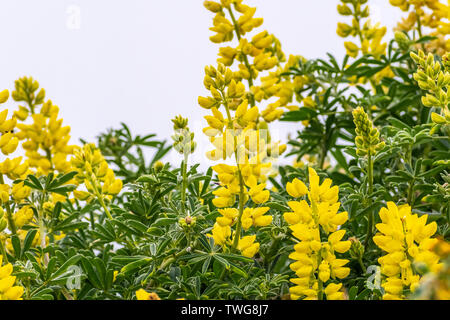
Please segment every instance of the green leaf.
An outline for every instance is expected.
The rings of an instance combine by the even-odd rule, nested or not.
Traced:
[[[26,181],[25,179],[24,184],[34,189],[40,190],[42,191],[43,189],[43,185],[42,187],[41,183],[38,178],[33,175],[28,175]]]
[[[74,256],[73,256],[66,261],[58,270],[51,275],[51,279],[55,279],[65,273],[69,267],[70,266],[76,264],[82,257],[82,255],[78,254]]]
[[[145,265],[149,264],[152,260],[151,256],[146,258],[142,259],[132,262],[128,264],[123,267],[122,268],[120,272],[126,275],[128,275],[132,273],[137,269]]]
[[[14,250],[15,256],[19,259],[20,259],[22,252],[21,247],[21,243],[19,237],[15,234],[11,236],[11,243]]]
[[[158,218],[152,225],[152,227],[157,227],[171,225],[175,224],[178,220],[177,218]]]
[[[36,235],[37,231],[37,229],[30,229],[27,233],[27,234],[24,240],[23,245],[21,256],[27,251],[29,250]]]

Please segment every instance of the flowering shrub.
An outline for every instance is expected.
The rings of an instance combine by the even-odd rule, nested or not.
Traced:
[[[203,133],[211,143],[205,158],[209,165],[203,172],[190,155],[200,152],[187,118],[172,115],[172,142],[158,141],[154,135],[135,136],[127,125],[101,133],[95,141],[70,142],[70,127],[58,115],[59,111],[33,77],[18,78],[10,95],[8,90],[0,91],[0,300],[34,299],[126,299],[149,300],[172,299],[301,299],[337,300],[352,299],[449,299],[450,143],[450,74],[449,5],[439,1],[388,1],[409,14],[396,25],[394,40],[386,37],[386,27],[370,22],[369,0],[340,0],[335,3],[343,21],[336,27],[347,53],[340,63],[329,53],[326,59],[308,59],[299,55],[285,55],[277,38],[263,28],[263,19],[242,0],[205,1],[203,6],[213,14],[210,41],[219,45],[217,64],[205,67],[203,84],[207,93],[199,93],[197,111],[205,115]],[[285,121],[298,123],[297,132],[286,141],[274,141],[272,132]],[[181,155],[181,163],[170,163],[164,158],[171,149]],[[292,165],[281,165],[280,158],[292,159]]]

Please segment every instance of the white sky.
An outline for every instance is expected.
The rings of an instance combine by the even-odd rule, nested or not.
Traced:
[[[162,138],[169,138],[172,132],[170,119],[179,114],[189,118],[191,128],[198,132],[207,123],[202,118],[208,112],[197,105],[197,96],[207,94],[202,84],[205,64],[215,64],[219,46],[209,41],[213,15],[202,6],[203,0],[71,0],[0,0],[0,36],[2,47],[0,53],[0,89],[13,89],[14,80],[23,75],[33,76],[46,89],[47,97],[60,107],[60,114],[72,128],[72,142],[76,144],[81,137],[91,141],[102,131],[109,127],[118,127],[120,122],[128,123],[133,132],[141,134],[156,133]],[[341,59],[344,53],[343,40],[336,35],[336,23],[350,18],[338,16],[336,9],[338,0],[246,0],[247,4],[258,7],[255,16],[264,18],[263,28],[274,34],[280,39],[285,53],[301,54],[307,58],[324,57],[327,52],[331,52]],[[388,27],[388,35],[401,14],[399,9],[391,7],[388,0],[371,0],[373,18]],[[280,139],[285,140],[287,132],[295,133],[295,125],[283,123],[280,133]],[[16,104],[10,101],[6,106],[11,109],[16,108]]]

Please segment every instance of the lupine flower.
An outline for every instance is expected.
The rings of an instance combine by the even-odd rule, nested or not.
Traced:
[[[450,25],[448,13],[450,9],[450,4],[445,4],[439,0],[429,0],[425,1],[409,0],[389,0],[390,4],[401,9],[403,11],[408,12],[408,16],[402,19],[397,25],[395,29],[404,32],[408,32],[413,30],[424,36],[425,35],[436,37],[424,46],[428,52],[434,52],[439,55],[443,55],[450,47],[450,40],[447,38],[450,33]]]
[[[386,51],[387,44],[381,41],[386,33],[386,27],[381,27],[379,23],[373,25],[368,18],[363,25],[362,20],[369,17],[369,5],[363,6],[368,2],[364,0],[345,1],[341,0],[341,3],[337,7],[338,13],[343,16],[353,16],[352,23],[351,25],[345,23],[339,22],[337,28],[337,34],[341,37],[346,38],[351,36],[359,39],[359,45],[351,41],[346,41],[344,45],[349,56],[356,58],[360,52],[363,54],[371,54],[378,57]]]
[[[352,242],[342,240],[346,231],[340,228],[348,219],[347,211],[339,213],[338,186],[331,186],[332,181],[326,178],[321,185],[319,177],[314,169],[309,168],[309,190],[301,180],[295,179],[287,185],[287,193],[296,199],[308,195],[309,203],[305,200],[287,202],[292,211],[284,214],[284,218],[291,225],[292,235],[300,241],[294,246],[294,252],[289,255],[289,259],[296,260],[290,266],[298,277],[290,280],[297,285],[290,288],[291,298],[296,299],[303,297],[307,299],[322,299],[325,292],[327,299],[343,299],[343,293],[339,291],[342,285],[333,281],[345,278],[351,270],[344,266],[350,261],[337,258],[336,253],[346,253],[350,248]],[[321,232],[327,235],[327,239],[322,239]],[[328,283],[327,288],[323,286]]]
[[[260,27],[263,22],[263,18],[254,18],[256,8],[243,4],[243,0],[235,0],[231,1],[205,1],[204,6],[210,11],[216,14],[213,20],[213,27],[209,29],[217,33],[209,38],[213,43],[222,43],[232,41],[236,36],[238,40],[237,46],[227,46],[219,48],[219,57],[218,62],[230,67],[236,62],[238,63],[237,70],[232,73],[233,78],[237,81],[247,80],[249,84],[249,98],[254,116],[257,112],[254,108],[254,103],[274,97],[278,99],[270,104],[260,113],[265,122],[270,122],[279,119],[284,112],[283,108],[294,110],[299,108],[288,104],[293,100],[294,93],[306,83],[298,80],[303,76],[295,76],[293,81],[290,76],[283,75],[293,66],[297,66],[302,57],[298,56],[290,56],[288,61],[282,66],[286,59],[285,55],[281,49],[281,44],[276,37],[265,30],[258,32],[251,38],[245,38],[246,34],[256,28]],[[214,101],[208,98],[199,98],[199,104],[210,107],[214,106]],[[255,82],[260,72],[269,71],[268,75],[260,77],[262,85],[256,85]]]
[[[212,66],[205,68],[206,75],[204,81],[205,86],[211,93],[211,97],[199,97],[199,104],[203,107],[211,110],[212,114],[205,117],[208,125],[204,130],[215,149],[208,152],[207,157],[212,160],[226,159],[234,156],[237,165],[219,164],[212,167],[217,174],[221,187],[212,192],[216,197],[213,202],[220,214],[210,236],[214,238],[216,244],[224,246],[231,245],[233,249],[237,249],[247,256],[251,253],[256,254],[260,245],[252,245],[250,249],[239,245],[241,238],[241,228],[247,230],[252,226],[258,227],[270,224],[271,218],[255,216],[255,223],[249,214],[244,215],[244,206],[250,198],[255,205],[264,204],[270,198],[270,192],[266,189],[266,175],[271,166],[271,162],[264,162],[268,157],[268,145],[261,130],[255,128],[260,115],[256,105],[248,109],[248,100],[244,98],[245,88],[242,82],[233,79],[233,72],[220,63],[217,69]],[[281,148],[276,144],[271,144],[270,153],[276,153],[275,148]],[[239,209],[233,208],[237,199],[239,199]],[[237,234],[232,234],[231,227],[235,227]],[[220,109],[223,105],[224,113]]]
[[[63,119],[58,119],[59,108],[49,100],[44,103],[45,95],[45,90],[43,89],[36,93],[39,87],[39,83],[31,77],[24,77],[15,81],[15,89],[12,93],[12,96],[15,101],[22,101],[26,102],[27,106],[19,106],[19,110],[13,114],[23,123],[16,124],[19,130],[16,134],[19,140],[22,140],[22,146],[25,152],[29,166],[36,169],[38,175],[47,174],[54,171],[65,173],[71,170],[67,157],[73,153],[74,145],[69,145],[70,135],[70,126],[62,126]],[[32,123],[25,123],[29,118]]]
[[[420,49],[416,55],[414,52],[409,53],[418,66],[418,70],[413,76],[418,83],[419,87],[428,92],[421,100],[424,106],[429,107],[434,107],[441,110],[439,113],[433,112],[431,114],[431,120],[436,124],[450,124],[450,110],[448,106],[450,102],[450,66],[448,62],[450,59],[450,53],[447,53],[443,58],[443,62],[442,64],[434,60],[434,57],[432,53],[426,54]]]
[[[439,257],[431,249],[437,240],[430,237],[436,232],[437,228],[436,222],[426,223],[428,215],[425,214],[420,216],[411,213],[411,207],[407,205],[398,206],[392,202],[387,202],[387,208],[382,208],[379,213],[382,222],[375,226],[380,232],[373,237],[375,244],[388,254],[377,259],[381,266],[381,272],[385,277],[382,283],[385,293],[382,299],[404,299],[407,291],[414,292],[418,285],[421,276],[415,271],[412,265],[415,262],[422,262],[429,266],[430,270],[437,271],[443,266],[439,263]]]
[[[71,159],[71,166],[78,172],[74,179],[79,183],[85,183],[84,184],[88,192],[74,192],[74,195],[79,197],[80,200],[90,201],[96,197],[104,209],[107,216],[112,220],[112,217],[104,202],[105,199],[109,200],[120,192],[123,186],[123,183],[121,179],[116,179],[113,170],[111,169],[98,148],[96,148],[94,144],[86,144],[82,147],[75,147],[74,155]]]

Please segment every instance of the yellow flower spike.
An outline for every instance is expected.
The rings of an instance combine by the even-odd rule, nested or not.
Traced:
[[[377,260],[381,265],[381,271],[387,278],[381,283],[386,292],[382,299],[405,299],[404,292],[407,290],[414,291],[420,279],[420,275],[412,268],[412,263],[425,263],[430,270],[435,270],[439,269],[439,258],[431,249],[436,240],[430,237],[436,232],[437,227],[435,222],[426,225],[427,215],[423,215],[419,218],[417,214],[412,214],[409,205],[403,205],[398,207],[392,202],[387,202],[387,208],[380,209],[380,216],[382,223],[377,224],[376,228],[381,232],[373,237],[375,244],[388,253]]]
[[[325,294],[328,299],[343,299],[343,292],[338,293],[339,287],[332,287],[327,291],[323,290],[331,279],[341,279],[347,277],[350,272],[350,268],[344,266],[350,261],[343,259],[336,259],[336,253],[346,253],[351,247],[351,241],[341,241],[347,231],[340,228],[348,218],[348,214],[344,212],[338,213],[340,205],[338,198],[338,186],[332,187],[331,179],[326,179],[320,185],[320,179],[315,170],[309,167],[309,189],[298,179],[293,181],[289,184],[288,193],[296,198],[308,194],[309,204],[306,200],[298,201],[289,201],[288,205],[293,211],[284,213],[284,218],[291,225],[292,235],[301,241],[294,246],[294,252],[290,254],[289,258],[295,261],[289,266],[295,271],[298,278],[290,280],[298,286],[291,287],[290,291],[294,298],[298,298],[303,295],[308,299],[323,299]],[[321,239],[321,230],[328,235],[325,243]]]
[[[74,155],[71,159],[71,164],[77,172],[77,174],[74,179],[80,183],[84,183],[87,190],[93,198],[97,198],[100,204],[103,208],[108,218],[113,219],[103,199],[113,198],[111,196],[119,193],[123,187],[121,179],[116,179],[113,170],[109,168],[105,168],[105,161],[99,149],[93,144],[85,144],[82,148],[78,147],[74,150]],[[77,193],[77,195],[83,198],[90,199],[81,192]]]

